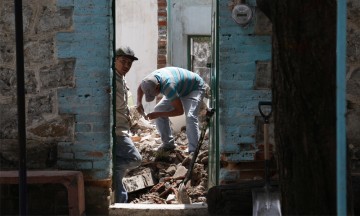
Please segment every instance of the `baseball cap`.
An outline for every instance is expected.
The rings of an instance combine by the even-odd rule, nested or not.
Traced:
[[[150,102],[154,100],[157,93],[156,88],[157,84],[158,86],[158,81],[156,77],[153,75],[149,75],[143,79],[141,83],[141,88],[144,94],[145,94],[145,98],[146,102]]]
[[[116,51],[116,56],[124,56],[129,58],[133,60],[138,60],[137,56],[136,58],[134,52],[130,47],[121,47],[122,48],[118,48]]]

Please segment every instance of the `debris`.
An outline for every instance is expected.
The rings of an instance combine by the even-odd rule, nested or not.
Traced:
[[[180,184],[185,177],[188,168],[193,154],[187,153],[188,142],[185,127],[178,133],[174,135],[176,147],[173,151],[167,152],[160,152],[156,150],[162,143],[159,135],[153,122],[147,120],[141,115],[137,113],[133,106],[130,110],[132,117],[133,125],[131,129],[133,136],[131,137],[142,156],[143,160],[141,166],[133,170],[129,171],[123,181],[129,193],[129,203],[156,204],[176,204],[185,202],[179,202],[179,188]],[[182,189],[186,191],[190,200],[185,201],[189,203],[193,203],[206,202],[208,173],[207,175],[208,163],[208,135],[205,138],[194,166],[193,174],[190,181]],[[199,119],[205,119],[200,116]]]
[[[131,192],[143,189],[149,187],[154,186],[155,184],[154,179],[151,172],[150,168],[147,168],[142,171],[144,173],[135,176],[129,177],[125,177],[123,180],[123,182],[124,186],[128,192]]]

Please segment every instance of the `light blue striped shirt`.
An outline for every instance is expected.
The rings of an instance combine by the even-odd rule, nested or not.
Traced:
[[[204,82],[202,78],[197,74],[188,70],[182,68],[176,67],[166,67],[154,71],[152,73],[158,80],[160,84],[160,91],[168,100],[172,101],[176,99],[189,94],[190,92],[204,88]]]

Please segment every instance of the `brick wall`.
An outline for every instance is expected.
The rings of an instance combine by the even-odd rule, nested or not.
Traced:
[[[69,141],[58,142],[58,166],[63,169],[69,169],[82,170],[85,178],[86,194],[86,204],[87,212],[94,213],[106,213],[109,203],[108,196],[110,196],[111,179],[112,173],[111,167],[112,159],[111,117],[110,113],[111,101],[110,95],[108,91],[111,87],[111,71],[113,31],[112,26],[111,1],[58,1],[58,7],[73,7],[73,25],[70,32],[57,33],[57,56],[60,58],[72,58],[76,59],[76,66],[74,70],[74,75],[75,85],[71,88],[62,88],[57,90],[58,106],[58,110],[60,114],[73,116],[74,120],[73,139]]]
[[[260,126],[263,122],[258,111],[258,101],[271,101],[271,88],[270,73],[271,69],[270,65],[271,59],[271,24],[267,18],[256,9],[256,0],[246,2],[253,10],[254,14],[252,19],[248,25],[244,26],[240,26],[232,19],[231,14],[233,8],[237,1],[223,0],[219,2],[218,18],[219,16],[219,25],[218,29],[219,33],[219,96],[220,133],[220,143],[219,143],[221,158],[223,162],[220,170],[219,183],[225,183],[236,182],[242,178],[242,173],[233,165],[242,161],[253,161],[257,147],[262,141],[262,137],[258,135]]]
[[[255,13],[251,22],[245,27],[241,27],[235,23],[231,17],[231,8],[240,1],[234,0],[220,0],[219,5],[219,52],[219,91],[220,99],[219,103],[220,127],[220,152],[223,166],[220,172],[220,182],[229,183],[243,179],[245,174],[239,171],[242,166],[239,162],[253,159],[257,147],[262,141],[262,127],[263,121],[257,108],[258,102],[262,100],[271,100],[271,24],[261,11],[257,9],[255,0],[245,2],[254,9]],[[358,23],[360,16],[360,4],[355,0],[350,0],[347,5],[348,16],[347,23],[347,135],[347,142],[350,152],[351,167],[353,172],[360,172],[360,136],[358,132],[360,127],[360,104],[359,75],[360,71],[359,54],[360,45],[358,41],[360,30]],[[274,124],[270,124],[270,143],[274,144],[272,130]]]
[[[158,0],[158,29],[159,33],[158,40],[158,49],[157,64],[157,68],[161,68],[166,66],[167,62],[167,1],[165,0]]]

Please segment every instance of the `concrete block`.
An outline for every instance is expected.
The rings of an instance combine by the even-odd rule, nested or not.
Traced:
[[[78,160],[84,160],[101,161],[107,159],[105,158],[110,158],[110,154],[102,151],[88,151],[90,150],[83,152],[75,152],[75,159]]]
[[[105,141],[106,142],[110,142],[110,138],[108,134],[107,133],[103,133],[85,132],[80,132],[75,134],[78,141],[81,142],[96,143],[100,143]],[[91,149],[91,147],[88,148]]]
[[[182,177],[180,176],[185,176],[187,172],[187,169],[183,166],[179,166],[176,171],[174,175],[173,174],[173,178]]]
[[[96,169],[104,169],[104,170],[108,167],[110,166],[110,161],[108,160],[103,160],[101,161],[94,161],[93,164],[93,168]]]
[[[91,124],[76,124],[75,127],[75,132],[91,132]]]
[[[255,154],[257,150],[243,150],[245,151],[240,151],[240,153],[238,154],[232,154],[227,157],[228,161],[236,162],[243,161],[251,161],[255,160]]]
[[[76,169],[75,167],[75,169],[84,170],[91,170],[93,168],[92,163],[93,162],[87,161],[80,161],[82,162],[78,161],[80,162],[77,161],[75,164]]]
[[[153,177],[150,169],[145,169],[143,174],[142,172],[142,174],[130,177],[124,178],[123,181],[124,186],[128,192],[131,192],[150,187],[155,185],[154,179]]]
[[[256,78],[255,83],[256,89],[270,89],[271,87],[271,62],[269,61],[257,61],[256,66]]]
[[[104,114],[94,114],[90,115],[80,113],[75,116],[76,122],[87,123],[91,122],[92,123],[108,123],[108,120],[104,119],[107,116]]]
[[[89,151],[89,147],[91,147],[91,150],[94,151],[101,151],[103,152],[108,151],[110,143],[106,143],[94,144],[90,146],[88,142],[76,142],[76,144],[75,144],[68,142],[60,142],[58,146],[58,152],[69,152],[67,153],[80,152]]]
[[[230,170],[222,168],[221,170],[220,168],[220,174],[219,179],[220,177],[220,183],[223,184],[226,182],[227,183],[235,183],[239,178],[240,180],[240,171],[238,170]]]
[[[73,159],[74,159],[74,153],[66,153],[58,152],[57,154],[58,158],[65,159],[70,159],[68,160]]]

